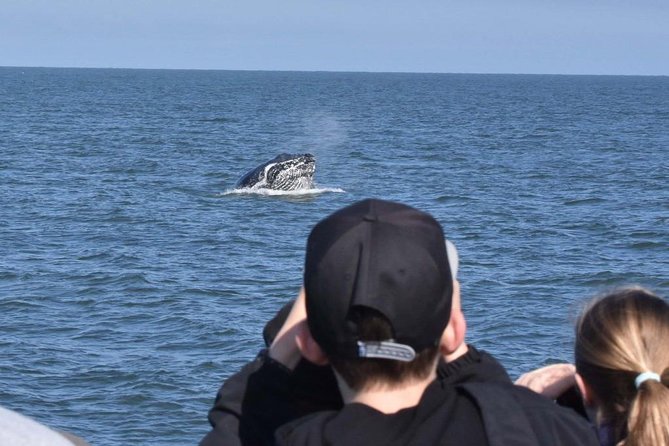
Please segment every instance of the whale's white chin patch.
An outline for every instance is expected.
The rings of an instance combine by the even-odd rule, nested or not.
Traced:
[[[264,185],[259,187],[269,188],[276,190],[283,190],[288,191],[310,189],[313,187],[313,176],[315,169],[314,163],[302,163],[288,162],[274,164],[265,170],[265,178]],[[272,173],[270,169],[276,169]]]
[[[309,177],[300,176],[300,177],[287,178],[285,181],[278,181],[273,184],[273,189],[286,190],[296,190],[311,189],[313,186],[313,180]]]

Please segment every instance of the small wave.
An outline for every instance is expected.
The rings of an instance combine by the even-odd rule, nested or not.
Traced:
[[[222,116],[220,117],[216,117],[201,119],[200,122],[223,123],[234,122],[238,122],[238,119],[227,117]]]
[[[19,275],[15,273],[11,272],[0,272],[0,280],[15,280],[19,278]]]
[[[602,203],[606,201],[605,199],[599,198],[582,198],[584,199],[579,199],[569,200],[564,202],[564,206],[568,206],[585,205]]]
[[[437,196],[436,201],[442,203],[456,202],[465,201],[471,201],[472,197],[461,195],[442,195],[438,197]]]
[[[632,249],[644,250],[651,249],[665,249],[667,244],[653,241],[639,241],[641,242],[632,243],[631,246]]]
[[[325,193],[345,193],[345,190],[340,188],[319,187],[315,188],[286,191],[269,189],[259,188],[243,188],[229,190],[221,194],[224,196],[229,195],[250,195],[273,196],[302,196],[317,195]]]

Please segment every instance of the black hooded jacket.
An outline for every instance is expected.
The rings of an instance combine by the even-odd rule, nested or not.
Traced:
[[[514,386],[504,368],[490,355],[470,345],[467,353],[451,363],[439,362],[437,377],[426,389],[418,405],[392,414],[384,414],[364,404],[343,404],[330,366],[318,367],[303,359],[293,371],[268,357],[265,349],[253,361],[227,380],[220,389],[208,418],[213,428],[202,440],[199,446],[302,445],[352,446],[357,445],[430,445],[531,446],[535,445],[560,446],[598,446],[595,432],[586,421],[572,410],[563,408],[525,388]],[[270,344],[288,313],[289,303],[267,325],[263,334],[266,344]]]
[[[588,445],[597,446],[596,436],[588,423],[573,411],[558,406],[551,401],[526,389],[512,384],[502,366],[489,355],[470,346],[468,353],[452,363],[440,363],[438,377],[426,390],[418,405],[392,414],[384,414],[362,404],[343,405],[330,367],[317,367],[303,360],[293,372],[263,354],[225,382],[209,415],[213,428],[201,442],[200,446],[229,445],[370,445],[374,444],[405,445],[443,444],[492,446],[501,445]]]

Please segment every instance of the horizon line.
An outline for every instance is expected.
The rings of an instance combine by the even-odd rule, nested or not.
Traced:
[[[584,73],[553,73],[531,72],[473,72],[405,71],[387,71],[353,70],[291,69],[244,69],[222,68],[160,68],[138,67],[121,67],[65,66],[53,66],[31,65],[26,66],[16,65],[0,65],[0,68],[29,69],[71,69],[94,70],[132,70],[155,71],[219,71],[242,72],[273,72],[296,73],[321,73],[376,74],[422,74],[445,75],[505,75],[554,76],[615,76],[638,77],[667,77],[669,74],[618,74]]]

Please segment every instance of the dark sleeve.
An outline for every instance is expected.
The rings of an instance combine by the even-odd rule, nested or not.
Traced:
[[[283,306],[271,320],[267,322],[263,330],[263,338],[266,348],[270,346],[281,328],[285,322],[292,308],[295,301],[292,300],[283,305]]]
[[[591,425],[573,411],[559,406],[548,399],[526,388],[509,383],[491,382],[469,382],[457,386],[472,397],[481,414],[486,435],[491,446],[513,445],[522,446],[598,446],[597,436]]]
[[[279,426],[308,414],[323,410],[336,410],[343,406],[331,367],[320,367],[302,360],[293,372],[272,359],[263,351],[257,358],[227,380],[218,392],[214,406],[209,413],[209,420],[213,428],[200,443],[201,446],[226,445],[267,445],[273,443],[274,432]]]
[[[527,388],[519,386],[514,386],[517,399],[523,406],[524,412],[532,424],[539,439],[539,444],[543,445],[566,446],[599,446],[596,430],[588,421],[574,411],[560,406]]]
[[[555,405],[555,409],[560,409],[561,415],[554,417],[550,426],[546,426],[545,423],[536,429],[541,435],[541,445],[571,446],[600,446],[595,427],[587,422],[585,419],[571,410]],[[534,416],[538,416],[541,412],[537,412]]]
[[[455,360],[448,363],[442,360],[439,362],[437,371],[438,377],[447,383],[455,385],[470,382],[491,382],[510,383],[511,379],[505,369],[496,359],[486,352],[478,349],[471,345],[468,345],[468,352]]]
[[[201,440],[200,446],[227,445],[238,445],[242,444],[239,434],[240,426],[240,420],[242,416],[242,404],[247,387],[247,382],[252,374],[257,372],[263,364],[263,360],[259,355],[256,359],[245,366],[237,373],[228,378],[223,384],[219,390],[216,396],[213,408],[209,410],[208,419],[213,429]]]
[[[569,408],[573,410],[585,419],[589,419],[588,414],[578,387],[575,385],[568,389],[555,400],[557,404],[563,407]]]

